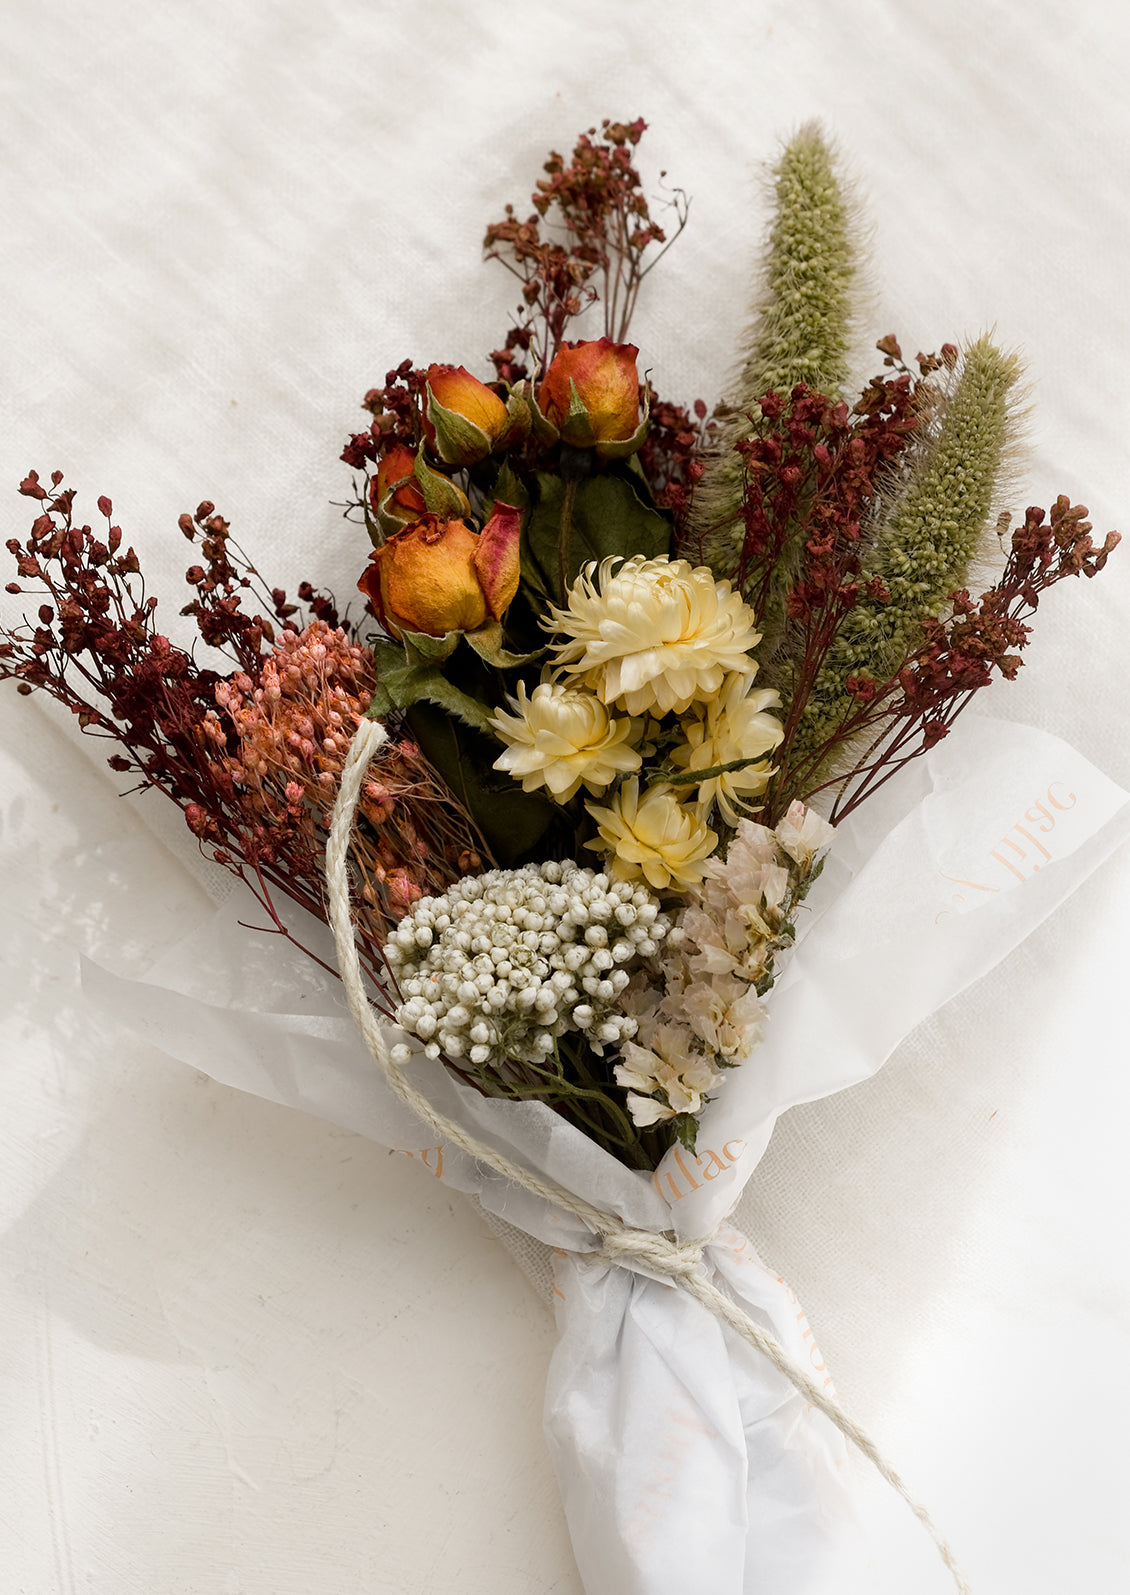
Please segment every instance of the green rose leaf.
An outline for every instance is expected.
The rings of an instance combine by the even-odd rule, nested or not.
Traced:
[[[527,794],[509,775],[491,769],[499,744],[451,718],[431,702],[417,701],[408,712],[408,725],[426,757],[471,816],[499,865],[508,869],[527,860],[562,811],[541,793]]]
[[[522,510],[529,506],[530,497],[525,485],[508,460],[504,460],[497,474],[492,494],[488,504],[488,519],[496,500]]]
[[[396,706],[393,701],[391,696],[381,681],[376,680],[365,717],[367,719],[384,721]]]
[[[405,709],[424,701],[431,703],[470,726],[489,734],[491,710],[477,699],[462,691],[446,678],[435,664],[411,660],[394,644],[378,642],[374,645],[379,686],[394,707]]]
[[[640,553],[651,559],[670,553],[671,529],[669,521],[644,500],[638,484],[615,470],[586,478],[577,485],[568,544],[568,569],[570,585],[585,564],[612,556],[630,557]],[[559,476],[541,473],[537,476],[538,498],[522,530],[522,577],[543,597],[559,599],[559,537],[565,485]]]

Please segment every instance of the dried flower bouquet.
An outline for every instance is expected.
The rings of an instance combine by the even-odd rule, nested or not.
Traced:
[[[972,812],[943,740],[978,690],[1017,674],[1042,592],[1065,576],[1098,573],[1119,539],[1093,544],[1085,510],[1064,498],[1013,520],[997,501],[1016,426],[1018,361],[985,337],[906,362],[894,337],[880,339],[883,368],[855,399],[845,394],[858,263],[850,209],[820,130],[807,127],[786,147],[776,172],[777,209],[740,383],[727,405],[682,407],[658,396],[627,337],[641,283],[688,219],[679,190],[655,219],[634,164],[643,122],[583,133],[570,159],[551,154],[524,221],[509,206],[485,245],[522,283],[519,312],[483,381],[460,366],[401,364],[364,398],[371,420],[342,454],[355,473],[350,515],[373,545],[359,582],[366,613],[352,618],[309,581],[293,603],[261,579],[210,502],[180,523],[196,554],[187,606],[213,664],[169,642],[106,498],[101,535],[75,521],[73,490],[30,473],[20,490],[39,505],[8,590],[41,600],[0,642],[0,674],[51,693],[115,747],[110,764],[174,798],[204,850],[250,886],[280,932],[321,956],[282,900],[327,922],[326,843],[344,774],[357,776],[347,868],[359,965],[384,1028],[370,1044],[400,1096],[442,1129],[438,1172],[560,1252],[561,1342],[546,1419],[584,1576],[590,1590],[663,1589],[674,1568],[719,1588],[793,1589],[785,1570],[831,1558],[825,1509],[836,1492],[837,1439],[779,1373],[812,1354],[786,1289],[724,1223],[782,1108],[870,1073],[913,1021],[1005,952],[1097,858],[1124,797],[1074,755],[1057,765],[1057,797],[1043,742],[1007,739],[978,773],[995,824],[1022,799],[1042,837],[1057,831],[1058,882],[942,930],[941,975],[828,1041],[858,998],[837,986],[863,902],[882,901],[901,924],[899,876],[933,891]],[[670,1524],[643,1545],[639,1529],[651,1478],[644,1451],[689,1422],[701,1432],[679,1463]],[[786,1346],[774,1368],[700,1312],[708,1292],[762,1315]],[[424,1151],[378,1079],[368,1089],[389,1144]],[[811,893],[840,824],[850,836],[837,889]],[[602,336],[570,341],[569,332],[603,314]],[[960,875],[957,883],[996,899],[1003,886]],[[358,727],[381,725],[357,770]],[[805,969],[785,956],[808,928]],[[916,760],[921,782],[887,783]],[[699,1523],[693,1506],[711,1486],[714,1504]],[[626,1351],[632,1325],[652,1349]]]

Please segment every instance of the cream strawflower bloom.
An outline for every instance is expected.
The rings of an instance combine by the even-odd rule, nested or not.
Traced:
[[[745,759],[760,761],[742,769],[730,771],[700,783],[697,790],[697,813],[705,820],[715,802],[725,823],[735,828],[742,817],[741,810],[749,808],[748,799],[763,792],[773,771],[768,760],[763,758],[782,740],[783,728],[779,719],[767,711],[780,705],[779,695],[771,689],[750,690],[752,678],[748,675],[730,675],[716,698],[699,708],[695,718],[683,722],[682,729],[686,742],[672,750],[671,761],[678,768],[689,772],[704,770]]]
[[[517,699],[510,700],[516,713],[499,712],[490,722],[509,745],[493,764],[495,769],[508,771],[529,792],[543,786],[561,804],[572,798],[583,784],[590,793],[598,796],[620,774],[640,769],[641,754],[630,745],[636,728],[630,718],[612,718],[603,703],[590,692],[561,682],[542,681],[527,699],[524,683],[519,683]]]
[[[716,581],[708,567],[693,568],[687,561],[638,555],[626,560],[614,574],[615,556],[597,565],[590,562],[569,592],[567,609],[552,609],[554,626],[567,640],[555,644],[558,665],[592,689],[607,705],[617,704],[632,715],[682,713],[695,701],[708,700],[719,691],[728,672],[752,675],[756,667],[749,654],[760,638],[753,613],[726,580]]]
[[[609,873],[614,880],[638,879],[642,875],[656,891],[672,886],[684,888],[702,880],[706,867],[705,861],[717,845],[717,835],[677,800],[669,786],[657,785],[640,796],[638,778],[627,779],[606,808],[587,802],[585,806],[598,825],[600,839],[587,842],[586,848],[610,854]]]

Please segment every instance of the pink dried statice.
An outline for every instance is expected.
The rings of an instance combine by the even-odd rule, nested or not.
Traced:
[[[766,950],[782,920],[782,909],[789,891],[789,859],[783,856],[775,832],[755,822],[743,819],[723,861],[712,861],[701,887],[692,894],[680,923],[694,951],[688,954],[688,967],[695,975],[733,974],[756,984],[764,973]]]

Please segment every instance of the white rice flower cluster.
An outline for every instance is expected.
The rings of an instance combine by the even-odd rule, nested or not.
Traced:
[[[644,885],[610,881],[606,875],[565,860],[465,877],[441,896],[420,898],[385,943],[385,954],[403,998],[394,1016],[402,1029],[423,1042],[427,1056],[466,1060],[478,1069],[514,1061],[541,1065],[554,1051],[556,1039],[568,1031],[582,1032],[593,1051],[620,1045],[636,1033],[636,1020],[617,1001],[629,983],[632,969],[658,953],[663,943],[679,937],[656,899]],[[393,1054],[406,1062],[412,1050],[402,1042]]]

